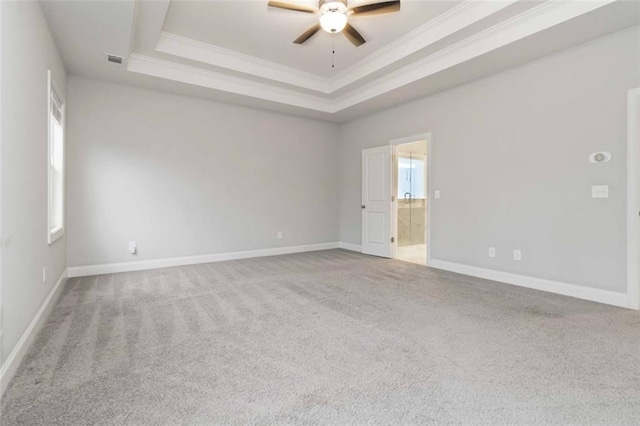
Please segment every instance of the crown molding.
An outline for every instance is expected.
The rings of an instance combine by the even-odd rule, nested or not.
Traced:
[[[414,82],[534,34],[612,3],[617,0],[563,1],[551,0],[419,60],[332,99],[234,76],[137,54],[130,55],[127,68],[130,71],[208,88],[326,113],[333,114]]]
[[[544,3],[448,47],[347,93],[336,100],[335,107],[337,111],[353,106],[449,68],[564,22],[600,8],[618,0],[595,0],[585,1],[577,0],[569,1],[553,0]]]
[[[323,93],[331,93],[330,81],[325,77],[303,71],[277,63],[189,38],[163,31],[159,36],[156,48],[157,51],[242,73]]]
[[[509,6],[519,0],[504,0],[490,1],[466,0],[396,40],[373,52],[366,57],[353,64],[331,79],[249,55],[164,31],[160,33],[156,47],[157,51],[257,77],[279,82],[324,94],[331,94],[361,80],[430,45]]]
[[[337,74],[332,81],[332,92],[339,90],[391,65],[455,33],[492,15],[517,2],[519,0],[499,0],[493,1],[467,0],[431,20],[396,40],[373,52],[366,57]]]
[[[332,101],[313,95],[306,94],[295,90],[287,89],[208,70],[135,53],[133,53],[128,57],[127,71],[138,73],[207,88],[289,105],[322,112],[333,112]]]

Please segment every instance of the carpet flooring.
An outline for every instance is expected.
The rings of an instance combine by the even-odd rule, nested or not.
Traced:
[[[70,279],[52,313],[27,354],[2,401],[2,425],[185,424],[640,424],[640,313],[441,271],[405,262],[370,257],[342,250],[316,252]]]

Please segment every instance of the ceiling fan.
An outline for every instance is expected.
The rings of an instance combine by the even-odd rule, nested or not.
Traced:
[[[375,15],[400,11],[400,0],[391,1],[387,1],[348,8],[347,0],[319,0],[319,5],[318,9],[308,7],[279,1],[269,1],[267,6],[278,8],[308,13],[320,13],[319,22],[310,28],[293,42],[297,44],[303,44],[321,29],[329,33],[335,33],[342,32],[349,41],[357,47],[367,42],[358,31],[347,22],[350,15]]]

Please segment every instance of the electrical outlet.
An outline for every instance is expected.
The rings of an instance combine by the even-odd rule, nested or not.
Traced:
[[[277,239],[281,239],[283,238],[283,234],[282,231],[279,231],[277,234]]]
[[[609,194],[608,193],[608,189],[609,189],[608,185],[595,185],[593,186],[592,187],[592,198],[608,198]]]
[[[496,251],[495,247],[489,247],[488,252],[489,257],[495,258],[496,256]]]
[[[46,267],[43,267],[42,270],[42,279],[43,283],[46,283]]]
[[[132,255],[135,255],[137,252],[137,246],[135,241],[129,241],[129,250]]]
[[[517,261],[521,261],[522,259],[522,257],[521,250],[513,250],[513,259]]]

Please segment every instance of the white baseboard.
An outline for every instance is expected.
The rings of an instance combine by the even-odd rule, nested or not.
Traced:
[[[362,252],[362,248],[361,245],[353,244],[352,243],[340,242],[339,244],[339,248],[340,248],[361,253]]]
[[[60,276],[20,339],[0,369],[0,397],[3,395],[9,383],[15,374],[23,358],[33,341],[35,337],[42,327],[56,303],[60,295],[64,283],[67,278],[67,269]]]
[[[431,259],[430,267],[462,274],[519,286],[553,293],[626,308],[631,308],[628,294],[593,288],[532,277],[477,267],[445,261],[441,260]]]
[[[298,253],[331,249],[339,248],[339,242],[323,243],[253,250],[181,257],[118,263],[104,264],[70,267],[67,269],[69,278],[87,276],[144,270],[216,262],[278,255]]]

